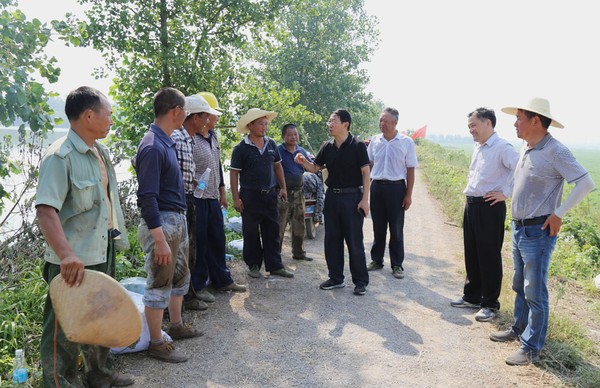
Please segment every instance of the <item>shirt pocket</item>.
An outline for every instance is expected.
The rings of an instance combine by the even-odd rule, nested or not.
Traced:
[[[95,200],[95,194],[97,182],[89,180],[74,180],[72,184],[72,190],[71,190],[73,202],[73,210],[75,214],[82,213],[89,210],[94,206]]]

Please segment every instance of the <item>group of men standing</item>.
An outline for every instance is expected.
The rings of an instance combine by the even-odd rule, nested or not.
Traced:
[[[547,285],[549,263],[564,216],[594,188],[594,182],[586,170],[576,160],[571,152],[548,132],[549,126],[564,127],[551,116],[549,103],[546,99],[534,98],[520,106],[502,108],[503,112],[516,116],[515,126],[517,136],[526,143],[520,155],[506,140],[500,139],[494,130],[496,123],[495,111],[487,108],[479,108],[468,114],[468,128],[476,144],[472,155],[467,186],[464,191],[466,198],[463,226],[465,267],[467,274],[462,297],[449,303],[454,307],[480,309],[475,315],[476,321],[487,322],[495,318],[500,306],[499,299],[503,275],[501,252],[503,243],[506,208],[505,200],[512,195],[512,248],[514,271],[512,287],[516,294],[514,308],[514,322],[510,330],[490,333],[490,340],[497,342],[520,340],[520,349],[505,359],[508,365],[527,365],[538,360],[545,341],[549,315],[549,305]],[[576,185],[561,205],[564,180]]]
[[[365,295],[370,271],[382,269],[388,228],[390,232],[389,253],[393,277],[404,278],[404,213],[411,205],[417,162],[413,140],[397,132],[398,110],[386,107],[379,119],[381,134],[374,136],[367,145],[350,134],[351,113],[340,108],[330,115],[327,126],[332,139],[323,145],[313,161],[298,144],[298,130],[292,123],[282,128],[283,145],[278,146],[265,133],[276,113],[252,108],[238,120],[237,131],[246,136],[232,151],[230,180],[234,206],[242,215],[244,243],[243,255],[251,277],[259,278],[262,264],[270,274],[290,278],[294,276],[281,262],[281,244],[288,220],[292,226],[292,258],[310,261],[303,247],[303,212],[302,171],[328,170],[324,212],[325,235],[324,250],[330,276],[319,287],[326,290],[344,287],[344,241],[348,247],[350,269],[355,295]],[[550,114],[548,101],[536,98],[526,104],[502,109],[507,113],[516,115],[517,136],[527,143],[520,155],[494,132],[496,120],[493,109],[479,108],[468,115],[468,127],[476,142],[465,193],[464,240],[467,276],[462,297],[450,304],[455,307],[478,307],[477,321],[493,320],[498,309],[502,274],[501,252],[506,212],[505,198],[512,196],[515,322],[509,331],[494,333],[489,338],[502,342],[520,339],[521,349],[505,361],[512,365],[524,365],[537,360],[544,343],[548,321],[548,265],[564,215],[591,191],[595,184],[585,169],[576,161],[570,151],[548,133],[548,126],[563,127]],[[214,95],[206,93],[186,97],[175,88],[161,88],[153,98],[155,120],[140,142],[134,163],[138,181],[137,202],[142,215],[137,235],[146,255],[147,283],[143,299],[150,336],[149,355],[167,362],[184,362],[188,358],[162,336],[163,311],[168,308],[170,324],[167,332],[173,340],[196,337],[203,334],[182,320],[182,307],[204,310],[215,297],[206,289],[209,281],[216,290],[244,292],[247,288],[234,282],[226,264],[222,208],[227,208],[219,145],[214,129],[221,113]],[[36,198],[37,217],[48,246],[43,278],[48,282],[60,274],[69,286],[81,285],[86,267],[115,276],[115,249],[127,248],[124,220],[118,197],[116,176],[106,148],[96,140],[106,137],[112,124],[110,103],[102,93],[86,86],[69,93],[64,107],[71,126],[68,134],[51,145],[42,160]],[[46,298],[41,348],[44,386],[81,386],[77,370],[78,345],[68,340],[56,320],[51,300]],[[108,363],[108,348],[87,345],[84,349],[87,385],[97,387],[133,385],[132,377],[115,372]],[[370,209],[373,221],[374,241],[371,251],[371,262],[367,267],[363,241],[363,222]],[[576,184],[566,200],[561,204],[563,181]],[[197,185],[203,176],[206,185]]]

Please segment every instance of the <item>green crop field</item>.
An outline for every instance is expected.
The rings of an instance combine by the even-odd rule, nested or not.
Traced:
[[[570,146],[570,149],[576,158],[588,171],[596,184],[596,189],[574,210],[579,214],[587,216],[600,227],[600,149],[577,147]],[[458,141],[454,142],[438,142],[444,147],[450,149],[463,151],[468,158],[470,158],[474,143],[470,138],[465,137],[463,142]],[[570,188],[567,184],[565,193],[570,192]],[[517,149],[520,150],[521,144],[514,144]]]

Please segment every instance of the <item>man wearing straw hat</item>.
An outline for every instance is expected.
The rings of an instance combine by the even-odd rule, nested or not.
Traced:
[[[153,103],[155,120],[140,142],[136,155],[135,164],[138,182],[137,201],[141,211],[141,219],[138,228],[138,237],[146,256],[145,268],[147,273],[147,280],[143,300],[145,307],[145,313],[150,335],[148,355],[163,361],[176,363],[187,361],[188,357],[177,350],[171,342],[167,342],[162,336],[161,328],[164,309],[168,307],[170,322],[168,333],[174,340],[196,337],[203,334],[182,321],[182,303],[184,295],[188,292],[190,277],[188,265],[188,242],[186,212],[187,207],[182,175],[178,161],[174,143],[170,136],[176,128],[181,128],[185,119],[190,114],[185,107],[185,96],[177,89],[167,87],[161,89],[155,94]]]
[[[85,268],[115,276],[115,249],[126,249],[130,246],[126,237],[124,219],[119,200],[116,175],[107,150],[98,140],[106,137],[113,122],[111,118],[112,110],[108,99],[98,90],[88,87],[80,87],[67,95],[65,111],[71,127],[68,134],[55,142],[49,147],[41,162],[36,198],[36,208],[39,224],[48,246],[45,254],[44,279],[49,283],[56,276],[61,276],[69,287],[78,287],[83,280]],[[79,345],[68,340],[56,319],[49,294],[45,301],[43,329],[40,352],[43,371],[43,383],[45,387],[82,385],[77,370],[77,360],[79,353]],[[135,383],[131,376],[120,374],[107,366],[109,347],[83,345],[88,387],[126,386]]]
[[[526,142],[515,171],[513,197],[511,209],[513,221],[513,258],[514,266],[513,289],[516,293],[514,312],[514,322],[510,330],[491,333],[490,339],[497,342],[506,342],[520,339],[520,349],[505,360],[508,365],[527,365],[532,362],[537,362],[545,341],[549,315],[547,283],[549,263],[564,216],[586,196],[594,187],[594,182],[586,170],[578,163],[569,149],[555,139],[548,131],[549,126],[565,128],[551,116],[548,100],[540,98],[534,98],[519,106],[502,108],[503,112],[516,116],[515,126],[518,137]],[[564,180],[575,186],[565,201],[561,204]]]
[[[273,275],[290,278],[295,275],[284,268],[281,258],[279,243],[279,215],[277,205],[277,194],[275,187],[277,182],[280,188],[279,195],[283,201],[287,200],[286,184],[279,154],[275,141],[266,136],[268,124],[276,117],[277,113],[256,108],[252,108],[241,117],[236,126],[237,132],[246,135],[242,141],[234,147],[231,158],[230,175],[231,188],[235,209],[242,214],[243,248],[243,257],[249,268],[248,276],[255,278],[261,278],[260,269],[264,260],[266,271]],[[238,183],[240,187],[238,192]]]

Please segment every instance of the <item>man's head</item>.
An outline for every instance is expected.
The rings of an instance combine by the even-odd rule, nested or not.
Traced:
[[[72,128],[81,136],[83,136],[95,139],[100,139],[106,137],[113,123],[112,118],[112,111],[110,103],[104,94],[94,88],[83,86],[69,93],[66,99],[65,106],[65,112]]]
[[[282,128],[281,134],[282,138],[282,139],[287,146],[294,147],[297,145],[299,138],[297,128],[295,124],[285,124]]]
[[[505,113],[517,116],[514,124],[518,137],[527,141],[531,139],[538,138],[546,134],[550,126],[561,128],[565,127],[553,118],[550,112],[550,108],[548,100],[541,98],[533,98],[526,103],[513,107],[507,107],[500,109]]]
[[[241,116],[236,125],[236,129],[238,133],[245,134],[249,133],[255,136],[264,136],[268,124],[277,116],[277,112],[263,110],[258,108],[250,108],[248,112]],[[252,128],[254,128],[254,133],[252,129]]]
[[[494,130],[496,123],[496,118],[494,110],[484,107],[480,107],[468,114],[468,125],[469,131],[473,137],[473,140],[481,144],[485,143],[494,132]]]
[[[189,113],[184,122],[184,127],[190,132],[195,134],[204,132],[214,128],[214,126],[210,128],[211,118],[215,117],[214,123],[215,125],[218,118],[222,113],[210,107],[209,103],[200,95],[193,95],[185,98],[185,105],[186,109]]]
[[[342,109],[338,109],[332,113],[327,123],[328,124],[329,132],[331,136],[335,136],[349,131],[351,124],[351,117],[350,113],[346,110]]]
[[[399,113],[397,109],[388,107],[383,110],[380,116],[379,121],[379,125],[381,132],[386,133],[391,133],[395,131],[399,118]]]
[[[188,115],[188,113],[185,107],[185,96],[177,89],[169,87],[162,88],[155,94],[153,102],[155,118],[166,121],[173,128],[180,128],[183,126],[183,122]]]

